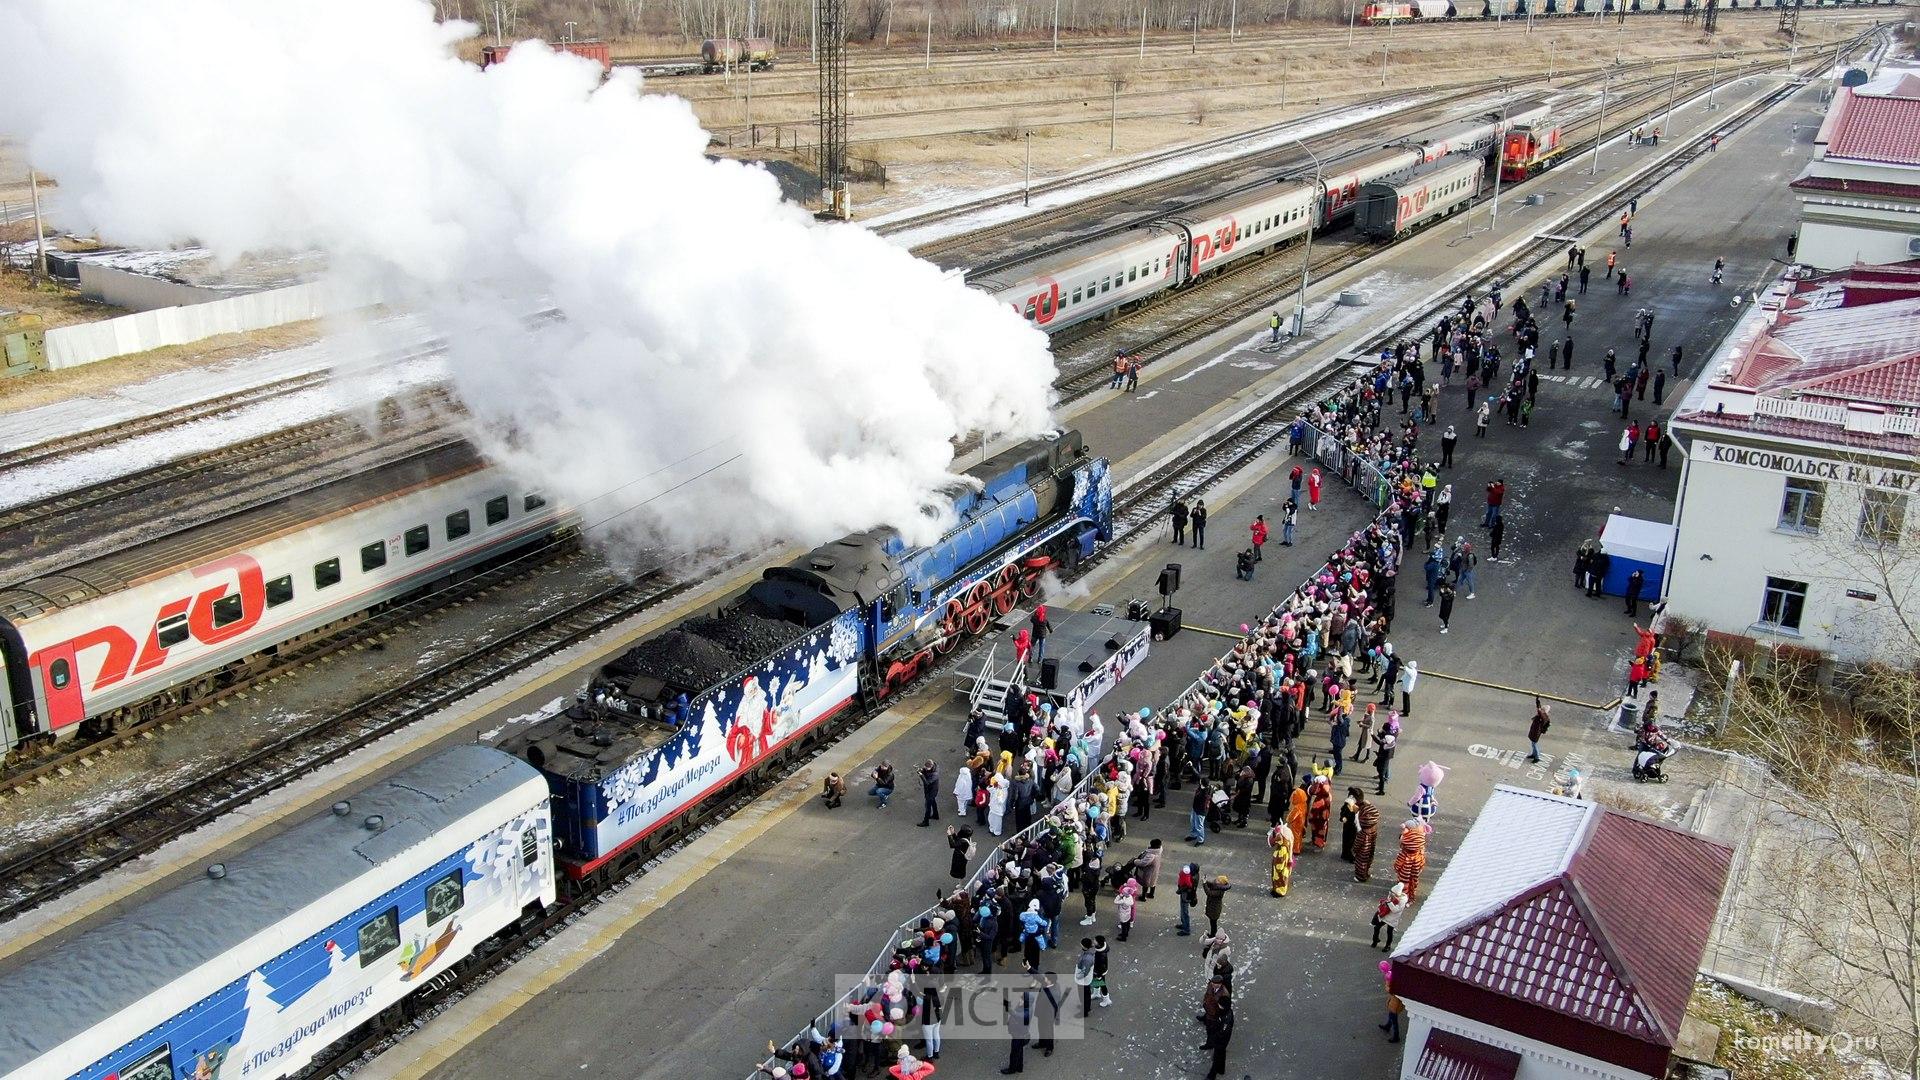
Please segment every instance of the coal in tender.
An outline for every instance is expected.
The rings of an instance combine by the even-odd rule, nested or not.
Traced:
[[[743,667],[768,657],[792,642],[803,633],[803,628],[793,623],[764,617],[740,611],[721,616],[697,616],[682,623],[680,627],[719,645],[738,660]]]
[[[743,663],[719,645],[682,629],[676,628],[639,644],[606,666],[605,672],[619,682],[629,684],[639,679],[652,678],[684,692],[694,693],[715,685],[741,668]]]

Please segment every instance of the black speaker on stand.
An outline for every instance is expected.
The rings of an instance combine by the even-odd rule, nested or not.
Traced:
[[[1173,596],[1180,588],[1182,572],[1181,563],[1168,563],[1160,573],[1157,582],[1157,590],[1163,599],[1163,608],[1150,617],[1149,621],[1153,637],[1157,640],[1166,640],[1181,631],[1182,612],[1172,605]]]

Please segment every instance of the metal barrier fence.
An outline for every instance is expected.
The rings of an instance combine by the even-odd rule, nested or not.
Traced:
[[[976,895],[986,875],[1006,861],[1006,849],[1016,840],[1034,838],[1061,803],[1084,795],[1115,754],[1109,753],[1072,788],[1068,796],[1051,804],[1030,826],[1011,835],[987,852],[977,869],[963,882],[970,895]],[[1324,465],[1334,462],[1356,465],[1355,479],[1361,482],[1345,481],[1375,504],[1376,510],[1384,510],[1386,485],[1384,475],[1377,467],[1335,444],[1336,459],[1321,456],[1321,430],[1310,424],[1305,426],[1309,436],[1303,448]],[[865,973],[862,987],[877,987],[888,972],[895,946],[903,937],[918,935],[920,919],[931,918],[939,906],[932,906],[901,922],[889,936],[886,945]],[[827,1033],[842,1009],[861,986],[838,995],[807,1027],[791,1036],[782,1048],[790,1048],[811,1038],[813,1032]],[[1320,565],[1270,609],[1266,618],[1276,615],[1292,592],[1305,587],[1331,568],[1331,560]],[[1198,676],[1162,712],[1189,699],[1201,686]],[[773,1067],[776,1059],[768,1058],[763,1065]],[[762,1074],[754,1072],[746,1080],[753,1080]],[[1371,492],[1363,484],[1372,485]]]

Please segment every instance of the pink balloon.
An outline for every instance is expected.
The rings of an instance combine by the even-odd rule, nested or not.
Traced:
[[[1379,969],[1384,974],[1391,974],[1391,962],[1387,960],[1379,961]]]
[[[882,1034],[889,1036],[895,1033],[895,1026],[891,1023],[887,1023],[883,1025]]]

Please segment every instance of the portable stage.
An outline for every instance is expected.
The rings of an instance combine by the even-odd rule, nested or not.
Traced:
[[[1030,625],[1031,611],[1016,610],[994,621],[989,635],[955,667],[954,691],[967,699],[970,708],[981,707],[995,722],[1004,721],[1006,696],[1014,685],[1022,685],[1058,707],[1089,709],[1147,657],[1151,637],[1149,623],[1127,619],[1104,607],[1082,613],[1049,604],[1048,613],[1052,629],[1046,642],[1045,657],[1022,672],[1015,659],[1014,636],[1020,627]]]
[[[1613,514],[1609,516],[1600,538],[1604,549],[1610,557],[1607,575],[1603,583],[1603,591],[1609,595],[1624,596],[1629,575],[1637,568],[1645,575],[1641,599],[1651,602],[1661,597],[1665,568],[1672,552],[1675,530],[1671,524]]]

